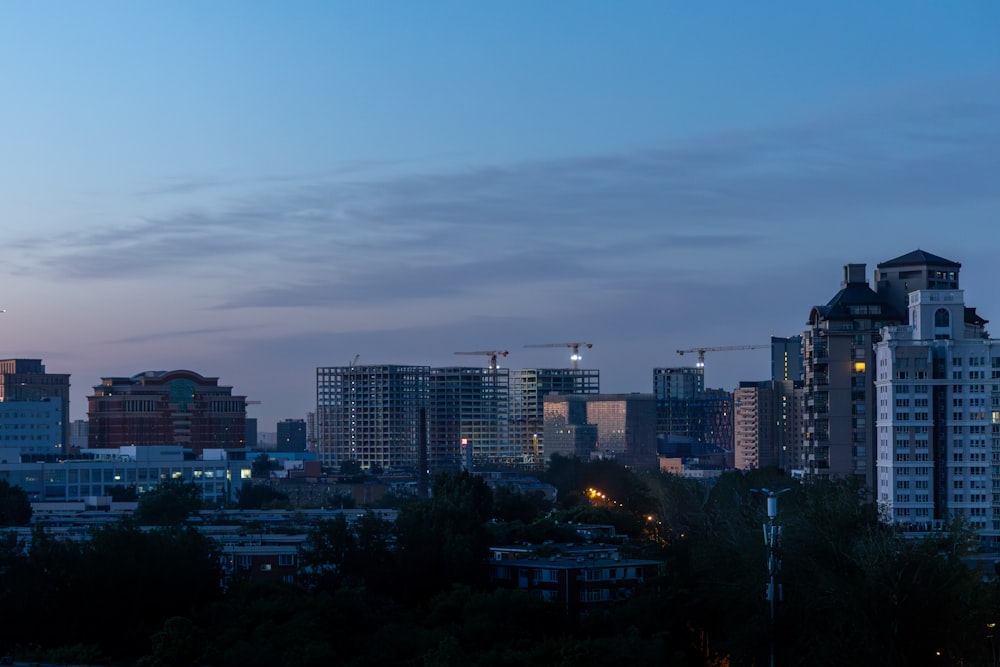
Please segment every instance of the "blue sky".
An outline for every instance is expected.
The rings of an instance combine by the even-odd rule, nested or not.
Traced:
[[[538,343],[592,341],[583,365],[601,369],[604,391],[651,391],[653,367],[690,364],[676,348],[757,343],[801,332],[810,308],[836,293],[845,263],[875,264],[918,248],[961,262],[967,302],[1000,323],[995,250],[1000,211],[1000,5],[992,0],[960,2],[452,2],[62,2],[9,0],[0,4],[0,221],[3,231],[2,357],[42,357],[50,372],[72,373],[72,417],[85,417],[87,396],[102,377],[185,367],[212,376],[262,404],[250,408],[266,432],[277,419],[302,416],[313,407],[315,367],[359,363],[479,364],[454,351],[508,349],[510,368],[567,365],[568,351],[522,347]],[[706,384],[732,389],[739,380],[767,378],[769,354],[764,350],[710,355]]]

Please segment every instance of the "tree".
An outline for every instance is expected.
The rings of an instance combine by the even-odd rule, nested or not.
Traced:
[[[433,481],[431,499],[415,501],[400,510],[397,521],[402,572],[399,584],[401,592],[422,599],[442,590],[451,583],[475,583],[484,575],[481,562],[488,552],[489,538],[485,523],[493,516],[492,494],[488,486],[480,479],[465,472],[455,474],[444,474],[436,476]]]
[[[269,486],[265,483],[257,484],[250,481],[245,481],[241,489],[237,491],[239,509],[268,509],[277,507],[286,508],[290,507],[288,494],[279,491]]]
[[[197,486],[192,483],[171,480],[162,483],[155,488],[140,495],[135,514],[136,519],[140,524],[153,525],[178,525],[182,523],[193,513],[201,508],[201,493]]]
[[[545,514],[551,507],[551,503],[546,499],[543,491],[537,490],[524,493],[505,485],[500,485],[494,492],[493,501],[494,517],[502,521],[520,521],[527,524]]]
[[[32,514],[32,508],[26,492],[21,487],[11,485],[5,480],[0,480],[0,526],[23,526],[29,524]]]

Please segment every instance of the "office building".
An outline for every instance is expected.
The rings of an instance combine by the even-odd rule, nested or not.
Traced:
[[[178,446],[190,449],[196,456],[209,449],[243,449],[246,445],[246,396],[232,395],[232,387],[218,385],[218,378],[204,376],[190,370],[148,371],[129,377],[105,377],[88,398],[89,449],[116,449],[127,446]]]
[[[705,389],[704,384],[704,367],[699,367],[653,368],[653,392],[656,399],[657,421],[657,431],[660,454],[679,457],[697,456],[712,450],[723,450],[732,455],[733,445],[733,394],[721,389]]]
[[[908,324],[885,327],[875,350],[877,376],[875,383],[878,399],[877,446],[877,499],[884,520],[913,529],[941,527],[956,517],[995,542],[1000,534],[1000,463],[993,452],[1000,451],[1000,348],[985,330],[986,321],[965,305],[962,289],[938,288],[916,290],[908,294]],[[944,285],[957,284],[957,264],[947,270]]]
[[[363,469],[416,470],[421,459],[420,447],[425,445],[430,368],[426,366],[374,365],[321,367],[316,370],[316,423],[317,453],[324,468],[338,469],[345,462],[357,462]]]
[[[454,469],[460,467],[463,460],[470,458],[474,468],[498,464],[521,463],[521,452],[514,449],[509,439],[509,398],[510,378],[508,369],[473,367],[431,368],[429,379],[429,402],[427,414],[428,436],[428,468],[433,469]]]
[[[238,500],[237,492],[252,475],[251,465],[241,450],[218,450],[201,459],[192,458],[190,450],[172,446],[135,446],[84,451],[83,458],[64,459],[57,462],[30,462],[19,460],[18,450],[0,447],[0,477],[25,490],[31,502],[71,502],[111,496],[117,489],[132,489],[139,493],[149,491],[168,479],[195,484],[207,506],[216,507]]]
[[[44,365],[40,359],[0,359],[0,402],[6,403],[17,402],[31,402],[39,404],[37,409],[32,408],[33,417],[22,417],[28,420],[15,427],[13,423],[6,431],[18,430],[23,432],[25,426],[30,423],[40,427],[43,422],[47,424],[44,429],[48,435],[42,440],[34,439],[33,444],[51,453],[62,453],[67,449],[69,441],[69,394],[70,390],[69,375],[47,373]],[[59,419],[58,429],[52,438],[53,431],[50,420]]]
[[[276,450],[284,452],[299,452],[306,451],[307,445],[306,422],[302,419],[287,419],[277,423],[276,428]]]
[[[550,458],[554,454],[588,460],[593,457],[612,458],[630,467],[655,470],[657,466],[656,445],[656,400],[653,394],[548,395],[544,399],[546,457]]]
[[[548,459],[544,447],[544,397],[551,394],[597,394],[600,390],[599,371],[595,369],[575,369],[523,369],[510,371],[510,435],[512,451],[524,462],[536,466],[542,465]]]

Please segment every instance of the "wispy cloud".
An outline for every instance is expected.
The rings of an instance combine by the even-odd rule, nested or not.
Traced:
[[[1000,172],[1000,94],[983,89],[902,98],[864,113],[822,119],[792,127],[725,133],[646,150],[422,173],[377,174],[381,165],[346,165],[342,173],[308,183],[276,179],[229,193],[223,202],[193,199],[184,212],[80,232],[60,240],[29,238],[18,243],[21,270],[61,279],[117,279],[163,275],[201,277],[236,269],[248,275],[245,281],[220,288],[220,308],[328,305],[470,294],[497,284],[530,286],[571,279],[612,288],[633,282],[640,273],[671,268],[708,271],[715,264],[743,268],[755,261],[753,249],[778,244],[795,226],[835,223],[841,234],[872,233],[879,216],[999,199],[995,175]],[[177,181],[160,191],[191,194],[225,183]]]

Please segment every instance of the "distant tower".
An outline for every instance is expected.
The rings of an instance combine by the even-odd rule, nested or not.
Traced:
[[[771,337],[771,380],[778,381],[801,381],[803,377],[802,335],[786,337]]]

